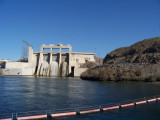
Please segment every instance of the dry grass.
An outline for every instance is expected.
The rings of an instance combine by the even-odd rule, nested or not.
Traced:
[[[0,75],[2,75],[2,69],[0,69]]]

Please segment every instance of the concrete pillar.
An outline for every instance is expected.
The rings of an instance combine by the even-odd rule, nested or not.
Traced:
[[[61,49],[60,47],[59,56],[59,68],[61,64]]]
[[[43,46],[46,44],[42,44],[44,45],[41,45],[41,48],[40,52],[43,52]]]
[[[50,48],[50,65],[52,62],[52,48]]]
[[[31,46],[29,46],[28,51],[28,63],[32,63],[33,57],[33,50]]]
[[[52,48],[50,48],[50,53],[49,66],[47,75],[50,76],[51,70],[52,57]]]
[[[38,68],[37,75],[40,75],[41,73],[41,66],[43,62],[43,50],[41,45],[41,50],[39,58],[39,63]]]
[[[69,75],[71,72],[71,63],[72,55],[71,57],[72,48],[70,46],[69,51],[69,66],[68,64],[69,68]]]
[[[39,60],[39,64],[40,66],[43,62],[43,46],[42,44],[41,48]]]
[[[32,62],[33,54],[33,50],[31,46],[29,46],[28,49],[28,63],[31,63]]]
[[[52,62],[52,53],[50,53],[50,65]]]
[[[43,53],[40,53],[40,63],[39,61],[40,64],[43,63]]]

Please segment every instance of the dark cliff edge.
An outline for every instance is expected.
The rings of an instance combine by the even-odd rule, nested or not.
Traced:
[[[148,81],[148,82],[152,81],[152,82],[156,81],[160,81],[160,37],[156,37],[156,38],[145,39],[145,40],[138,42],[128,47],[119,48],[113,51],[106,55],[105,59],[104,57],[103,65],[97,66],[93,68],[88,69],[88,70],[81,74],[81,78],[86,80],[90,80],[109,81]]]

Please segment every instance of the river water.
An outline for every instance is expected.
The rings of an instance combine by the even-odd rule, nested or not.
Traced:
[[[8,117],[1,114],[12,113],[17,113],[31,111],[41,111],[50,110],[55,111],[58,109],[66,109],[70,108],[77,109],[80,107],[86,106],[99,105],[111,103],[115,103],[127,100],[137,99],[139,98],[160,95],[160,83],[151,83],[129,82],[103,82],[82,80],[78,78],[48,78],[26,77],[0,76],[0,117]],[[124,108],[120,110],[116,110],[107,112],[101,112],[93,114],[81,115],[74,117],[56,118],[59,119],[78,120],[82,119],[87,120],[97,119],[101,120],[129,120],[141,120],[160,119],[160,102],[156,103],[151,103],[144,105],[128,108]]]

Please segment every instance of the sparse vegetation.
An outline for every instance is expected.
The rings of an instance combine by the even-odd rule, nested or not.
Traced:
[[[127,64],[117,64],[115,65],[110,65],[97,67],[88,69],[88,70],[83,73],[82,73],[80,77],[83,79],[95,80],[106,81],[142,81],[151,82],[160,81],[160,72],[159,74],[160,68],[160,64]]]
[[[0,69],[0,75],[2,75],[2,69]]]
[[[117,49],[106,55],[106,56],[103,63],[105,64],[98,66],[97,66],[93,68],[93,67],[87,70],[86,72],[82,73],[80,77],[83,79],[95,80],[106,81],[138,81],[153,82],[160,81],[160,37],[156,37],[158,38],[153,38],[144,40],[136,43],[133,45],[129,47],[125,47]]]
[[[135,75],[139,77],[142,73],[140,69],[138,69],[137,71],[136,69]]]
[[[104,64],[123,63],[151,63],[155,64],[159,63],[160,59],[160,37],[155,37],[157,38],[146,39],[142,41],[138,42],[134,44],[129,47],[125,47],[119,48],[106,55],[106,57],[105,57],[103,62]]]
[[[157,77],[153,75],[149,76],[146,80],[146,82],[154,82],[158,81]]]

